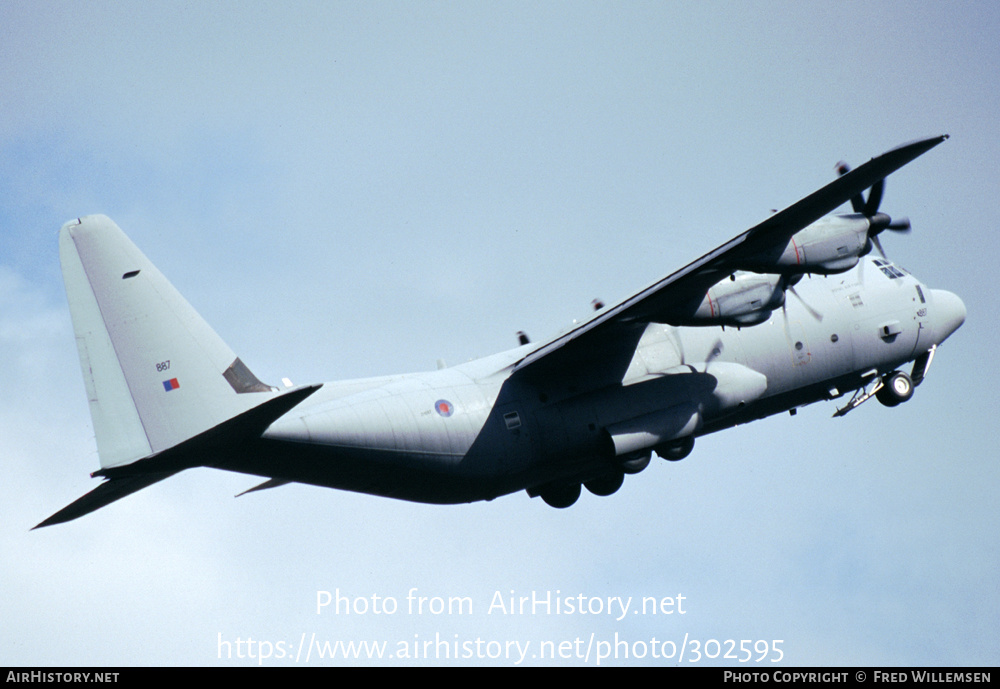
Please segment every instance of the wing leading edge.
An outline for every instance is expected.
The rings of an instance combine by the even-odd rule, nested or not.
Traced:
[[[599,363],[609,368],[611,377],[616,376],[623,360],[625,364],[646,325],[651,322],[668,322],[664,315],[676,303],[703,293],[722,276],[740,269],[741,262],[768,250],[788,243],[792,236],[948,138],[942,135],[904,144],[870,160],[788,207],[778,212],[696,260],[613,307],[595,314],[592,318],[537,348],[515,364],[513,373],[533,381],[554,381],[568,375],[600,374],[590,366]]]

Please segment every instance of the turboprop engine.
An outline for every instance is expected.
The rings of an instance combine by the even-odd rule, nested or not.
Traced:
[[[869,235],[880,231],[891,223],[889,216],[879,213],[870,218],[860,213],[825,217],[794,234],[785,246],[748,258],[740,264],[744,269],[760,273],[794,274],[813,273],[825,275],[844,272],[856,266],[860,258],[871,250]]]
[[[773,310],[782,306],[785,296],[785,279],[778,275],[764,275],[739,271],[711,286],[700,301],[690,302],[672,309],[667,321],[672,325],[706,326],[711,325],[728,325],[740,327],[754,325],[768,320]]]
[[[909,223],[904,219],[895,223],[885,213],[875,213],[870,216],[860,213],[824,217],[792,236],[786,245],[748,257],[740,263],[742,269],[717,282],[707,290],[703,298],[671,309],[668,320],[671,325],[704,326],[714,325],[751,326],[767,321],[772,312],[784,304],[785,290],[803,274],[812,273],[826,275],[844,272],[855,267],[862,256],[868,253],[882,230],[908,231]]]

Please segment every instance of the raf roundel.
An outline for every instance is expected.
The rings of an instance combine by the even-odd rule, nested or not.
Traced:
[[[435,403],[435,409],[440,416],[445,417],[450,417],[454,412],[455,408],[449,401],[441,399]]]

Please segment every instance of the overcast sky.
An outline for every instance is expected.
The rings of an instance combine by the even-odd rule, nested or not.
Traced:
[[[625,642],[650,654],[605,663],[688,665],[693,658],[653,659],[650,640],[780,640],[785,665],[996,665],[1000,659],[998,459],[995,271],[1000,181],[1000,7],[996,3],[826,2],[113,3],[0,2],[0,552],[0,665],[253,665],[236,639],[298,647],[303,638],[402,644],[486,642]],[[968,307],[967,324],[941,348],[913,401],[891,410],[872,403],[839,420],[828,402],[700,439],[691,457],[676,465],[657,461],[608,499],[585,494],[571,510],[554,510],[522,493],[471,506],[427,506],[298,485],[232,498],[258,480],[206,469],[190,470],[74,522],[33,532],[30,528],[97,484],[87,476],[99,466],[57,255],[57,230],[68,218],[103,212],[120,224],[262,380],[305,383],[430,369],[510,348],[520,329],[541,340],[588,312],[591,299],[621,300],[831,180],[840,158],[858,164],[904,141],[945,132],[952,138],[888,179],[883,210],[912,218],[913,234],[883,239],[888,255],[932,286],[957,292]],[[683,597],[684,614],[488,614],[496,593],[594,598]],[[352,599],[394,598],[396,614],[316,614],[317,591],[338,591]],[[414,587],[419,597],[469,597],[472,612],[409,614],[406,597]],[[514,665],[506,654],[462,663]]]

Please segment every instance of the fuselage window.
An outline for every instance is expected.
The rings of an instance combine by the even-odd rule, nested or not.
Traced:
[[[514,430],[520,427],[521,423],[518,412],[515,411],[504,414],[503,418],[507,429],[510,430]]]

